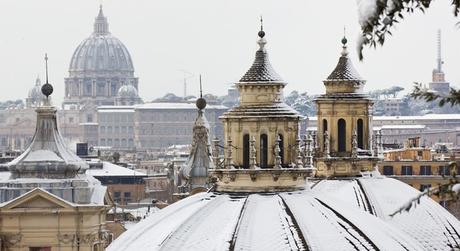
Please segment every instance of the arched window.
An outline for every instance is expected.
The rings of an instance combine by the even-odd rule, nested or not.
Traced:
[[[260,165],[262,168],[266,168],[268,165],[268,138],[266,134],[261,134],[260,139]]]
[[[327,120],[325,119],[323,119],[323,132],[322,130],[323,135],[327,130],[328,132],[328,127]]]
[[[362,119],[358,119],[357,122],[357,140],[358,148],[363,149],[364,147],[364,130],[363,121]]]
[[[280,140],[279,144],[280,150],[281,163],[283,164],[284,162],[284,138],[282,134],[280,134],[278,135]]]
[[[344,119],[339,119],[338,122],[338,133],[337,137],[338,147],[338,152],[345,152],[346,150],[346,123]]]
[[[249,134],[245,134],[244,136],[243,134],[243,168],[249,168]]]

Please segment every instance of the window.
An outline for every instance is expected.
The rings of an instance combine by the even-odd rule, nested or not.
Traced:
[[[430,188],[431,188],[431,184],[421,184],[420,187],[420,191],[422,191],[422,192]]]
[[[74,118],[72,117],[69,118],[69,123],[73,123],[74,122]]]
[[[412,166],[402,166],[401,169],[401,175],[412,175]]]
[[[266,134],[262,134],[260,137],[260,165],[262,168],[267,167],[268,163],[268,138]]]
[[[450,170],[448,166],[439,166],[438,170],[438,174],[441,175],[450,175]]]
[[[87,114],[87,122],[89,122],[89,123],[93,122],[93,118],[92,114]]]
[[[383,174],[386,175],[394,175],[393,166],[384,166],[383,169]]]
[[[131,192],[124,192],[124,197],[126,198],[130,198],[131,196]]]
[[[249,134],[245,134],[244,136],[243,134],[243,168],[249,168]]]
[[[432,175],[431,166],[420,166],[420,175]]]
[[[327,120],[325,119],[323,119],[323,135],[327,130],[328,132],[328,127]]]
[[[346,123],[344,119],[339,119],[338,122],[338,140],[337,138],[338,146],[338,152],[345,152],[346,150]]]
[[[362,119],[358,119],[357,122],[357,138],[358,148],[363,149],[364,147],[364,130],[363,121]]]
[[[114,192],[114,198],[116,199],[121,197],[121,192]]]

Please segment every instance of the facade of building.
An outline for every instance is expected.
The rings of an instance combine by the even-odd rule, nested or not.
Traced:
[[[173,103],[165,102],[148,103],[135,106],[135,123],[134,128],[136,147],[137,150],[154,150],[165,149],[170,146],[175,145],[181,145],[190,144],[190,139],[193,135],[192,129],[196,116],[196,106],[192,103]],[[223,135],[223,130],[221,122],[217,119],[228,109],[226,107],[218,105],[208,105],[206,109],[206,116],[209,122],[211,137]]]
[[[91,176],[85,174],[88,165],[68,148],[57,127],[56,116],[57,112],[56,108],[50,105],[48,97],[53,90],[47,82],[41,89],[46,98],[42,101],[42,105],[36,109],[37,115],[36,131],[32,141],[28,148],[23,153],[8,164],[8,171],[0,172],[0,239],[2,250],[79,250],[84,251],[103,250],[110,241],[111,235],[106,228],[106,214],[110,200],[106,196],[106,188],[101,183]]]
[[[130,203],[138,203],[146,197],[146,193],[145,192],[146,188],[144,179],[148,176],[146,174],[117,165],[109,162],[101,161],[93,161],[89,163],[90,168],[85,172],[100,181],[102,185],[106,186],[108,193],[110,193],[112,199],[119,205],[126,205]]]
[[[98,132],[97,136],[98,140],[97,146],[108,147],[116,151],[131,151],[135,149],[135,145],[134,141],[135,137],[134,129],[135,121],[135,110],[133,106],[100,106],[98,109],[98,126],[97,128]]]

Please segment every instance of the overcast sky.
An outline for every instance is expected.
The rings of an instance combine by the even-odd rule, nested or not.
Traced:
[[[384,48],[366,49],[364,62],[358,62],[355,45],[359,32],[356,0],[331,0],[327,1],[289,0],[167,0],[162,1],[144,0],[129,1],[123,0],[103,0],[104,13],[108,18],[110,32],[126,45],[132,57],[139,84],[141,98],[148,101],[170,92],[183,95],[183,69],[196,75],[189,80],[188,94],[198,94],[198,73],[203,75],[204,91],[220,95],[225,94],[229,84],[238,80],[251,65],[257,46],[256,42],[259,25],[259,15],[263,14],[268,50],[273,67],[288,83],[286,91],[297,90],[314,94],[324,92],[322,81],[335,67],[341,50],[340,41],[343,35],[343,26],[347,27],[351,55],[358,71],[367,81],[366,90],[400,85],[409,90],[414,81],[428,83],[431,79],[431,72],[436,63],[436,29],[441,28],[443,32],[443,46],[444,68],[447,80],[454,84],[460,83],[460,30],[454,27],[458,19],[453,18],[449,0],[435,1],[427,13],[409,16],[393,30],[394,37],[388,37]],[[0,0],[0,67],[1,85],[0,100],[25,98],[37,75],[44,77],[43,55],[46,51],[49,56],[50,82],[55,86],[54,101],[61,102],[64,95],[64,79],[68,74],[68,67],[72,53],[79,43],[91,34],[100,1],[94,0],[63,1],[59,0]]]

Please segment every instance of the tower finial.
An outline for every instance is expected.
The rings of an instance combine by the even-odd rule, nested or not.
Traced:
[[[46,97],[48,100],[48,96],[52,94],[53,90],[53,88],[51,84],[49,84],[48,79],[48,57],[46,52],[44,60],[45,58],[46,75],[46,81],[44,85],[42,86],[41,90],[42,92]]]
[[[346,47],[347,42],[346,33],[346,28],[345,25],[343,31],[344,29],[344,35],[341,41],[343,46]]]
[[[202,110],[206,107],[206,103],[207,104],[205,99],[203,98],[202,93],[202,87],[201,74],[199,75],[200,89],[200,99],[199,97],[196,101],[196,105],[199,110],[201,110],[198,112],[202,112]]]
[[[342,51],[341,55],[343,56],[347,56],[348,55],[347,46],[346,30],[346,28],[344,25],[344,35],[341,41],[343,50]]]
[[[265,36],[265,33],[263,29],[263,18],[261,14],[260,19],[260,32],[259,30],[258,35],[261,39],[262,38]]]

